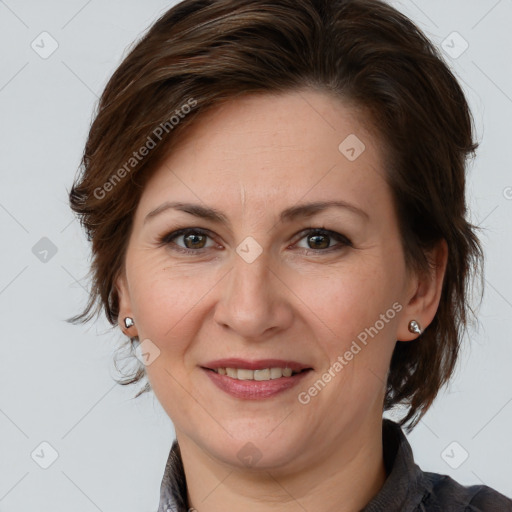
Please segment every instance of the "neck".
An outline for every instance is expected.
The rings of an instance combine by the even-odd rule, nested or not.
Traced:
[[[350,433],[344,432],[334,445],[330,444],[321,452],[313,446],[304,446],[312,451],[307,464],[296,468],[293,464],[273,470],[246,470],[228,465],[209,456],[193,441],[181,432],[176,431],[186,475],[189,505],[193,510],[215,512],[230,510],[250,510],[254,512],[294,512],[313,509],[318,512],[358,512],[379,492],[386,479],[382,441],[382,417],[373,421],[353,427]]]

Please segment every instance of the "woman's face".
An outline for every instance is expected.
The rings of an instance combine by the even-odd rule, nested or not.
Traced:
[[[406,272],[398,225],[376,140],[365,129],[355,112],[327,94],[307,90],[279,95],[245,96],[204,115],[147,183],[138,206],[126,256],[125,274],[119,279],[121,318],[131,315],[136,323],[129,334],[139,336],[146,359],[148,379],[157,397],[173,422],[180,442],[187,439],[218,460],[242,467],[250,458],[262,468],[298,467],[328,453],[338,443],[365,430],[366,424],[380,424],[387,372],[396,340],[413,340],[418,336],[407,331],[408,320],[415,318],[424,326],[434,314],[427,318],[415,298],[418,280]],[[292,363],[308,370],[292,377],[280,376],[279,369]],[[214,371],[217,367],[246,369],[232,374],[250,380],[238,380]],[[301,209],[305,204],[338,202],[338,206]],[[192,205],[174,208],[171,203]]]

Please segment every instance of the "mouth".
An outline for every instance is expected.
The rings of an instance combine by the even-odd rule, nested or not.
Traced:
[[[220,359],[206,363],[202,368],[215,372],[220,375],[224,375],[239,380],[247,380],[264,381],[282,378],[283,377],[291,377],[314,368],[296,361],[276,359],[246,360],[238,358],[231,358],[229,359]]]
[[[270,398],[297,385],[313,368],[307,365],[293,361],[287,361],[275,359],[252,361],[232,358],[212,361],[201,367],[216,386],[225,392],[237,398],[252,399]]]
[[[243,368],[224,367],[212,368],[202,367],[206,370],[230,377],[237,380],[267,381],[284,377],[287,378],[310,370],[313,368],[305,368],[298,371],[294,371],[288,367],[272,367],[254,370]]]

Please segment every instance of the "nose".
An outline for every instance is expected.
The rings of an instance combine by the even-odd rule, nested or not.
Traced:
[[[222,287],[215,311],[214,318],[217,324],[245,339],[258,340],[264,340],[286,329],[291,325],[293,317],[293,310],[290,300],[294,295],[284,282],[275,265],[271,268],[271,262],[264,250],[255,260],[249,263],[234,252],[232,268],[222,282]]]

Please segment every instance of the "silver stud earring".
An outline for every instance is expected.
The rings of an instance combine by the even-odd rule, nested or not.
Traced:
[[[134,322],[132,318],[130,317],[125,317],[124,320],[124,324],[126,328],[130,328],[130,327],[134,326]]]
[[[422,333],[422,331],[417,321],[415,320],[411,320],[409,323],[408,328],[411,333],[420,334]]]

